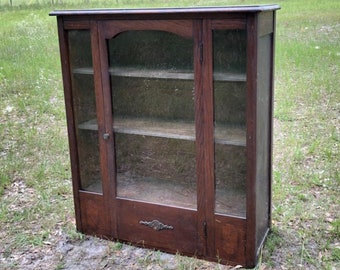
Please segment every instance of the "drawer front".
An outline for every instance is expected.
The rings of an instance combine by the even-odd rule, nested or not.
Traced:
[[[197,254],[197,213],[196,211],[146,203],[119,199],[116,199],[117,205],[118,238],[121,240],[134,243],[140,246],[154,248],[173,253],[190,254]]]

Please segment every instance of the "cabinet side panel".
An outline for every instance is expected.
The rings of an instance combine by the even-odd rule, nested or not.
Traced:
[[[260,14],[259,19],[259,36],[263,36],[272,33],[274,30],[274,23],[273,17],[274,19],[274,13],[271,11],[267,11],[269,12],[264,12]]]
[[[256,184],[256,244],[257,248],[260,246],[269,228],[270,199],[271,175],[271,153],[270,149],[271,147],[271,80],[271,68],[272,34],[259,38],[258,55],[258,76],[257,99],[257,126],[256,143],[257,147]]]

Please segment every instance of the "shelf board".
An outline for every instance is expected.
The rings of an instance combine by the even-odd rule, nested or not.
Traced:
[[[143,69],[145,70],[134,68],[110,68],[109,71],[110,75],[114,76],[125,77],[137,78],[158,79],[162,79],[185,80],[194,80],[194,74],[192,71],[188,71],[182,70],[183,71],[173,70],[153,70]],[[242,73],[230,73],[214,72],[213,77],[215,81],[236,82],[246,82],[246,75]],[[93,68],[89,67],[85,67],[83,68],[77,68],[73,70],[73,74],[93,75]]]
[[[231,126],[223,125],[225,126],[221,126],[215,127],[215,143],[220,144],[229,145],[242,146],[246,146],[246,130],[245,126],[241,127],[242,126]]]
[[[193,122],[169,121],[162,121],[157,119],[131,118],[115,118],[113,130],[118,133],[147,136],[195,141],[195,125]],[[240,146],[246,146],[246,134],[245,127],[223,126],[219,126],[215,128],[215,143],[220,144]],[[78,128],[86,130],[98,130],[97,119],[93,119],[79,125]]]
[[[180,207],[190,209],[197,209],[197,191],[195,183],[185,183],[178,181],[166,179],[159,179],[148,177],[128,176],[122,173],[117,173],[117,197],[121,199],[125,199],[170,206]],[[246,195],[245,191],[225,188],[224,189],[216,190],[216,196],[215,213],[224,215],[228,215],[240,218],[246,218]],[[91,192],[102,193],[102,181],[93,182],[90,186],[84,188],[85,191]]]

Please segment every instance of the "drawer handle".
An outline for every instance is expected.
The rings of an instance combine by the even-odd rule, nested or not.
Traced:
[[[157,220],[152,220],[154,221],[139,221],[139,224],[141,224],[149,227],[153,229],[158,231],[163,230],[173,230],[173,226],[167,225],[164,224]]]

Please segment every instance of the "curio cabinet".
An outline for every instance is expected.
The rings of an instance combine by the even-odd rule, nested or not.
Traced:
[[[274,38],[276,5],[201,8],[127,9],[55,11],[50,14],[57,17],[67,118],[77,230],[84,233],[127,242],[137,245],[222,262],[252,267],[257,263],[259,252],[270,229],[271,217],[272,139]]]

